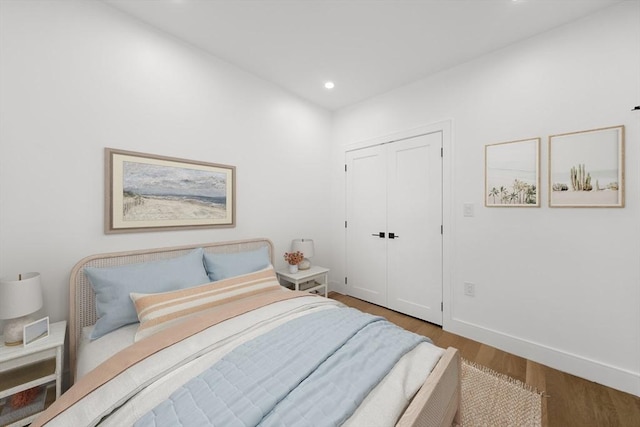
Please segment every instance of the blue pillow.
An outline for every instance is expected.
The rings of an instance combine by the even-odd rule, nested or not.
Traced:
[[[267,267],[271,264],[268,247],[264,246],[256,250],[243,252],[222,254],[208,253],[204,253],[204,260],[207,273],[212,281],[216,281],[258,271]]]
[[[84,272],[89,279],[96,295],[96,309],[98,319],[89,339],[93,340],[121,327],[138,321],[137,313],[130,297],[130,292],[147,293],[156,293],[186,288],[211,282],[203,265],[204,249],[198,248],[183,256],[170,259],[106,268],[85,267]]]

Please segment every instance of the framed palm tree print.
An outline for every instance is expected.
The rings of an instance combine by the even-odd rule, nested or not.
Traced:
[[[486,207],[540,207],[539,191],[540,185],[539,166],[540,138],[528,139],[485,145],[485,193],[484,202]]]

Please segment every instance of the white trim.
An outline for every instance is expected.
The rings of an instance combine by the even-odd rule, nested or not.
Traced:
[[[455,236],[455,222],[453,214],[453,209],[455,198],[453,182],[454,173],[453,162],[454,141],[453,134],[453,120],[450,120],[438,123],[440,124],[442,131],[443,160],[442,165],[442,218],[443,225],[442,252],[442,288],[443,307],[442,320],[442,328],[446,331],[448,330],[452,312],[453,296],[454,287],[453,282],[455,243],[453,236]]]
[[[411,138],[422,135],[441,131],[444,133],[445,129],[451,130],[452,124],[452,119],[447,119],[427,125],[424,125],[414,128],[397,132],[383,136],[348,144],[344,146],[344,151],[345,155],[347,152],[378,145],[395,142],[401,140]]]
[[[337,282],[333,281],[329,281],[329,292],[336,292],[343,295],[347,295],[347,291],[346,286],[342,283]]]
[[[448,331],[483,343],[553,368],[633,395],[640,396],[640,373],[617,367],[555,348],[536,342],[527,340],[508,334],[455,318],[450,318]]]

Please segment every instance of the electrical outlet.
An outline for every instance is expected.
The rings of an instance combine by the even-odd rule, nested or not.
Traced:
[[[464,294],[468,296],[475,296],[475,284],[473,283],[468,282],[464,282]]]

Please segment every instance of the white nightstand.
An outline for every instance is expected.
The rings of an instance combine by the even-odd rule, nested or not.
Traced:
[[[328,294],[328,274],[330,270],[326,268],[318,266],[313,266],[306,270],[300,270],[296,273],[289,273],[289,271],[285,269],[276,271],[279,280],[293,284],[295,290],[301,290],[309,292],[319,291],[323,291],[326,298]]]
[[[4,346],[4,341],[0,335],[0,402],[6,401],[4,405],[0,404],[0,425],[7,425],[3,412],[4,406],[8,406],[8,402],[12,395],[39,385],[47,385],[47,395],[45,403],[45,408],[61,395],[64,346],[66,331],[66,320],[50,324],[50,333],[48,337],[37,340],[27,346]],[[27,415],[17,420],[10,421],[9,426],[22,426],[27,425],[35,419],[40,411]],[[55,394],[51,391],[55,385]]]

